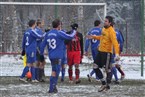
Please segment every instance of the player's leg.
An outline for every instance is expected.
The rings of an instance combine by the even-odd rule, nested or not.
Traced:
[[[119,64],[116,64],[115,66],[117,69],[121,74],[121,79],[119,80],[123,80],[125,76],[125,74],[123,70],[121,68]]]
[[[102,62],[102,52],[99,52],[99,50],[95,60],[94,61],[94,67],[93,67],[96,74],[100,80],[102,85],[99,89],[98,92],[99,92],[103,91],[106,87],[106,81],[105,81],[102,71],[98,68],[102,68],[104,66]]]
[[[56,87],[59,75],[60,71],[60,67],[61,61],[60,59],[51,59],[52,72],[50,78],[50,84],[49,89],[49,93],[54,93],[58,92]]]
[[[75,75],[76,79],[75,77],[76,84],[80,83],[81,82],[80,79],[80,73],[79,64],[80,66],[81,56],[80,58],[81,54],[80,51],[75,51],[74,54],[74,58],[73,62],[75,66]]]
[[[111,66],[111,58],[112,58],[112,54],[111,53],[103,53],[103,55],[102,56],[103,58],[102,59],[104,59],[102,60],[103,62],[102,63],[105,64],[106,75],[108,75],[106,76],[106,82],[108,83],[106,84],[106,89],[105,89],[107,91],[108,89],[110,89],[111,78],[112,79],[112,72],[111,72],[112,66]],[[105,60],[105,61],[103,61],[103,60]],[[104,62],[104,63],[103,63]]]
[[[119,78],[118,80],[117,70],[115,66],[115,60],[114,62],[115,55],[113,54],[111,58],[111,63],[112,67],[111,71],[113,76],[114,74],[115,79],[115,83],[118,84],[119,84],[119,80],[118,82]]]
[[[72,69],[73,63],[73,53],[71,52],[67,52],[67,57],[68,65],[68,69],[69,81],[70,82],[72,83],[73,81],[73,69],[72,71],[73,67]]]

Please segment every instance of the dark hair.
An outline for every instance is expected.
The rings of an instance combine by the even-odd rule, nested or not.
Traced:
[[[52,23],[53,28],[57,28],[61,23],[62,22],[58,19],[55,19]]]
[[[39,18],[37,21],[37,27],[40,23],[41,25],[41,20]]]
[[[94,26],[99,26],[101,22],[99,20],[95,20],[94,22]]]
[[[28,23],[29,27],[32,27],[34,25],[36,21],[34,20],[30,20]]]
[[[76,23],[75,23],[71,25],[72,29],[77,29],[78,28],[78,24]]]
[[[112,23],[113,21],[113,17],[111,16],[107,16],[104,18],[108,19],[109,23]]]

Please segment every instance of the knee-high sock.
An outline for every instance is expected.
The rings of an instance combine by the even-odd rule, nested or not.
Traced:
[[[112,67],[112,71],[111,69],[113,75],[114,75],[116,82],[118,79],[116,67]]]
[[[72,69],[68,69],[69,79],[69,80],[73,80],[72,76],[73,74]]]
[[[103,75],[100,69],[99,68],[95,68],[94,70],[96,74],[101,81],[102,85],[105,85],[106,83],[104,79],[103,80]]]
[[[123,71],[120,67],[117,67],[118,70],[121,74],[122,75],[124,76],[125,75]]]
[[[40,69],[39,68],[35,68],[35,78],[38,80],[40,80],[40,75],[39,77],[40,71]]]
[[[80,71],[79,69],[75,69],[76,80],[78,80],[79,79]]]
[[[55,78],[56,77],[50,76],[50,81],[49,92],[53,92],[55,85]]]
[[[56,85],[59,77],[60,71],[61,66],[57,64],[56,67]]]
[[[106,81],[107,79],[107,84],[110,84],[111,82],[112,76],[112,72],[108,72],[107,74]]]
[[[29,67],[27,66],[23,69],[22,76],[21,74],[20,78],[24,78],[28,71],[29,71]]]
[[[33,80],[37,79],[35,77],[35,69],[36,68],[32,67],[31,68],[32,80]]]
[[[93,69],[90,74],[91,77],[95,72],[94,69]]]
[[[61,75],[62,73],[62,75],[61,79],[64,80],[65,74],[65,68],[62,68]]]

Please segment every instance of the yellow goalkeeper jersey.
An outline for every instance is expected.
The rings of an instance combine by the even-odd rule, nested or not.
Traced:
[[[109,28],[103,28],[102,31],[102,35],[100,36],[93,36],[94,39],[100,40],[99,49],[99,51],[104,52],[108,52],[112,53],[113,49],[114,46],[115,54],[119,54],[119,44],[118,44],[115,31],[111,25]]]

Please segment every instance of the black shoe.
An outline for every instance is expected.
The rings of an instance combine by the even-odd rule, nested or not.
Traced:
[[[64,79],[61,79],[61,82],[64,82]]]
[[[110,88],[110,86],[108,84],[105,89],[104,90],[104,91],[108,91]]]
[[[43,79],[39,80],[39,82],[46,82],[44,81],[46,80]]]
[[[88,81],[91,82],[92,82],[90,75],[88,73],[87,78],[88,76]]]
[[[48,93],[58,93],[58,91],[56,87],[52,90],[54,91],[50,91],[49,89]]]
[[[81,83],[81,80],[80,79],[75,82],[77,84]]]
[[[56,93],[58,93],[57,87],[54,87],[54,88],[53,92]]]
[[[113,81],[114,84],[118,84],[121,83],[117,80],[118,81]]]

